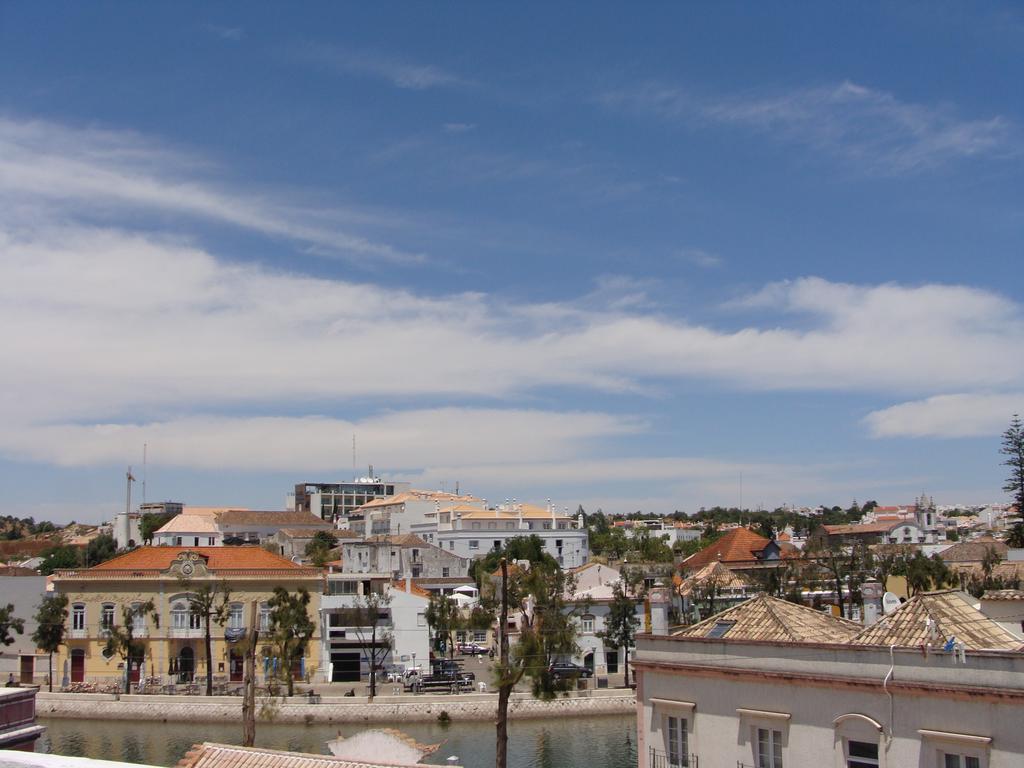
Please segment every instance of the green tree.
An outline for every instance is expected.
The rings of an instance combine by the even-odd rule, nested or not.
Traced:
[[[216,584],[205,584],[197,589],[191,589],[191,582],[186,579],[180,579],[183,589],[189,590],[187,600],[190,614],[200,619],[204,629],[204,646],[206,665],[206,696],[212,696],[213,692],[212,624],[223,627],[227,620],[230,609],[230,593],[226,582],[222,581]]]
[[[425,613],[425,620],[433,632],[434,650],[443,653],[448,653],[450,658],[454,658],[454,633],[462,627],[461,614],[457,602],[446,595],[438,595],[432,593]]]
[[[936,589],[941,589],[956,582],[956,578],[937,554],[928,558],[919,549],[906,563],[906,579],[911,596]]]
[[[507,559],[499,562],[501,573],[497,595],[492,598],[499,607],[500,652],[498,661],[494,668],[495,682],[499,692],[496,725],[496,768],[505,768],[507,764],[508,718],[508,705],[514,686],[526,676],[530,677],[533,696],[549,700],[564,686],[554,681],[549,670],[550,664],[560,656],[572,655],[578,651],[576,640],[577,625],[564,597],[574,591],[574,579],[547,561],[538,562],[525,571],[521,570],[509,577]],[[516,645],[510,650],[507,630],[510,606],[518,606],[520,634]]]
[[[92,567],[113,558],[117,553],[117,545],[115,539],[109,534],[102,534],[89,541],[86,548],[84,558],[84,565],[87,567]]]
[[[270,609],[269,645],[264,648],[264,656],[275,658],[280,666],[279,673],[284,675],[286,681],[288,697],[294,695],[294,682],[293,675],[294,665],[302,659],[315,630],[315,625],[309,616],[308,607],[311,599],[307,589],[300,587],[294,595],[281,587],[275,587],[273,594],[267,604]]]
[[[11,633],[14,632],[20,635],[24,633],[24,620],[14,616],[14,612],[15,608],[13,604],[8,604],[0,609],[0,644],[6,647],[12,644],[16,640]]]
[[[42,561],[39,570],[42,575],[50,575],[59,569],[71,569],[81,566],[80,552],[77,548],[67,545],[58,545],[45,550],[41,554]]]
[[[305,555],[310,558],[314,565],[318,567],[323,567],[328,560],[331,550],[337,546],[338,540],[334,534],[328,531],[321,530],[316,532],[311,540],[307,545],[305,549]]]
[[[144,624],[146,616],[151,616],[155,626],[159,627],[159,614],[155,607],[154,601],[150,599],[144,603],[137,603],[122,607],[122,624],[113,623],[102,626],[101,630],[107,637],[105,650],[108,655],[119,655],[124,662],[125,674],[124,678],[125,694],[130,693],[131,670],[133,665],[141,669],[145,654],[145,643],[134,636],[136,619],[142,619]]]
[[[171,512],[159,513],[148,513],[143,514],[140,520],[140,536],[144,544],[152,543],[153,535],[176,515]]]
[[[1007,536],[1006,541],[1007,546],[1013,548],[1024,548],[1024,522],[1016,522],[1011,528]]]
[[[63,594],[52,594],[44,597],[38,607],[35,619],[37,627],[31,638],[38,648],[48,653],[48,675],[49,691],[53,691],[53,655],[65,643],[66,624],[68,616],[68,596]]]
[[[605,629],[597,635],[616,649],[622,648],[624,653],[624,681],[626,686],[630,686],[629,673],[629,649],[632,647],[636,632],[640,625],[640,619],[636,616],[637,601],[628,595],[621,581],[613,583],[613,596],[605,620]]]
[[[1006,457],[1002,463],[1009,468],[1010,473],[1003,487],[1003,491],[1012,495],[1018,514],[1024,515],[1024,426],[1018,414],[1014,414],[1008,428],[1003,432],[1000,453]]]

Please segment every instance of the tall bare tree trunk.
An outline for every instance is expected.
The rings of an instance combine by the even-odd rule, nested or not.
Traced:
[[[242,709],[243,719],[243,746],[250,747],[254,745],[255,737],[255,687],[256,665],[256,652],[258,636],[257,611],[257,602],[253,601],[251,605],[250,634],[248,647],[245,653],[245,664],[244,693]]]
[[[206,670],[206,696],[212,696],[213,690],[212,646],[210,620],[210,616],[208,612],[205,618],[205,635],[204,640],[205,644]]]
[[[51,650],[48,655],[48,678],[49,692],[53,692],[53,679],[52,681],[53,673],[53,667],[52,660],[53,654]]]
[[[624,658],[624,683],[626,688],[629,688],[630,684],[629,671],[629,646],[628,642],[624,646],[623,650]]]
[[[507,634],[508,620],[508,576],[507,559],[501,558],[501,610],[499,619],[500,641],[500,660],[499,664],[500,676],[499,692],[496,727],[496,768],[506,768],[507,764],[508,730],[508,707],[513,685],[511,678],[508,674],[509,646]]]
[[[376,675],[375,675],[377,663],[376,624],[374,622],[372,631],[369,657],[370,661],[369,680],[369,701],[372,702],[376,694]]]

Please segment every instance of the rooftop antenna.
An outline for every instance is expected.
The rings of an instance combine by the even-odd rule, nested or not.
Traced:
[[[143,450],[143,468],[142,491],[142,505],[146,505],[146,491],[147,469],[147,445],[144,441]]]
[[[742,469],[739,473],[739,508],[742,514],[743,506],[743,474]]]

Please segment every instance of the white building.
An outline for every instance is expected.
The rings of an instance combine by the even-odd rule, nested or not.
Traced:
[[[409,490],[409,483],[384,480],[373,475],[373,466],[369,466],[369,476],[358,478],[352,481],[325,483],[299,483],[294,486],[294,491],[286,495],[286,510],[309,513],[331,522],[342,522],[356,509],[375,499],[394,496]]]
[[[575,611],[586,610],[577,615],[577,644],[580,650],[572,660],[590,669],[598,676],[622,673],[626,659],[626,649],[610,646],[600,635],[604,632],[615,585],[621,583],[620,571],[600,563],[589,563],[572,571],[576,581],[575,589],[566,601]],[[639,631],[644,631],[644,602],[638,599],[636,607]]]
[[[363,604],[363,597],[372,593],[387,595],[388,602],[382,609],[383,616],[378,627],[378,643],[386,634],[388,652],[377,659],[380,667],[396,665],[406,668],[429,665],[429,631],[425,616],[430,594],[416,586],[409,580],[393,581],[390,573],[339,573],[332,569],[327,576],[325,591],[321,599],[321,635],[323,646],[321,657],[324,661],[326,680],[332,682],[355,682],[367,679],[369,672],[368,646],[372,643],[372,629],[357,619],[360,615],[355,609]]]
[[[430,522],[436,522],[440,508],[456,506],[470,510],[482,510],[487,507],[483,499],[440,491],[413,490],[404,491],[393,496],[372,500],[352,511],[349,519],[339,519],[339,527],[345,527],[360,536],[381,535],[400,535],[414,531],[414,527]]]
[[[917,596],[869,628],[766,596],[757,597],[671,636],[642,635],[636,652],[639,768],[722,765],[755,768],[1003,768],[1024,765],[1024,660],[1020,641],[973,609],[961,594],[950,591]]]
[[[511,503],[487,509],[462,504],[438,509],[427,516],[427,521],[414,526],[412,531],[427,541],[461,557],[474,558],[485,556],[491,550],[503,548],[508,540],[517,537],[536,535],[542,540],[546,552],[564,569],[576,568],[587,563],[589,558],[588,534],[580,519],[556,511],[553,505],[542,507],[521,503]]]
[[[222,546],[226,543],[263,543],[283,529],[316,531],[320,530],[331,531],[333,526],[317,517],[304,512],[286,511],[255,511],[249,510],[200,507],[186,507],[182,513],[173,518],[154,534],[153,545],[180,546]]]

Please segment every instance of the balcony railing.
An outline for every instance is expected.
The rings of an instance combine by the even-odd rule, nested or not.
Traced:
[[[699,768],[699,760],[697,754],[671,756],[665,751],[652,748],[649,751],[648,768]]]

